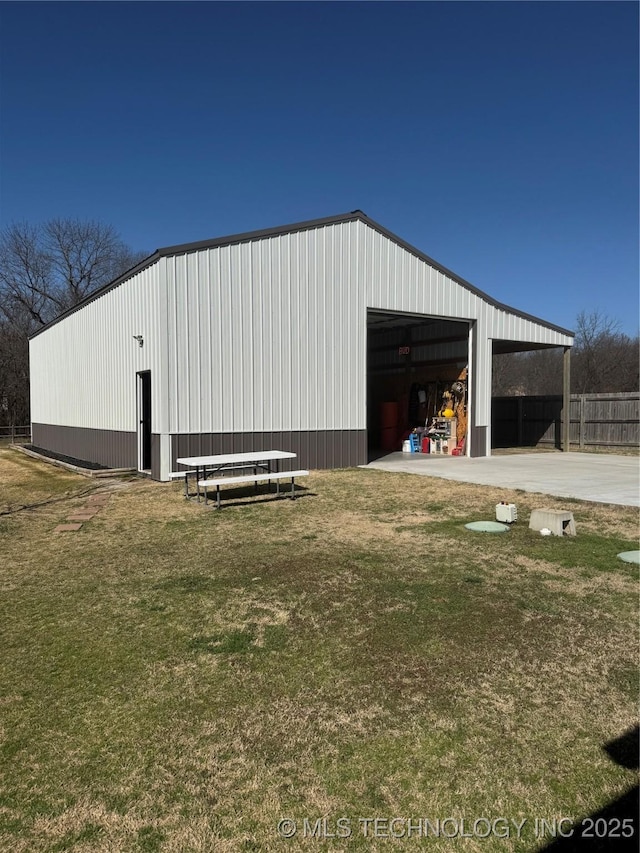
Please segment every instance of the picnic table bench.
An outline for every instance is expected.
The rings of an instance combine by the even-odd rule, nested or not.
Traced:
[[[205,504],[208,504],[208,488],[216,488],[217,509],[221,509],[221,496],[220,487],[224,485],[241,484],[255,482],[270,482],[275,481],[277,489],[275,493],[280,494],[280,480],[285,479],[291,479],[291,499],[295,499],[295,477],[308,476],[309,470],[300,470],[291,471],[255,473],[250,475],[234,476],[225,476],[212,479],[199,480],[198,485],[199,488],[203,488],[205,497]]]

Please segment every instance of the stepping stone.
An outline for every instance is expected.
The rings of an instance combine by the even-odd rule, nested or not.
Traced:
[[[559,536],[567,535],[576,536],[576,530],[575,523],[572,512],[549,509],[538,509],[532,511],[530,519],[529,528],[536,531],[540,531],[546,527],[553,534]]]
[[[92,512],[86,513],[80,512],[76,512],[78,513],[70,514],[67,518],[68,521],[89,521],[95,517],[96,513]]]
[[[70,532],[79,530],[82,527],[82,523],[73,523],[69,524],[61,524],[56,527],[53,532]]]

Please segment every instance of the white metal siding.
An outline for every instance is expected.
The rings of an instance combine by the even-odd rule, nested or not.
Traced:
[[[227,246],[205,249],[168,259],[168,337],[171,388],[170,432],[177,433],[365,429],[366,304],[362,273],[357,264],[359,223],[349,222]]]
[[[159,265],[156,263],[52,326],[30,341],[31,401],[31,422],[67,426],[136,432],[136,371],[152,370],[152,427],[154,432],[161,432],[162,413],[161,398],[164,394],[161,385],[162,316]],[[143,335],[144,347],[139,347],[132,335]]]

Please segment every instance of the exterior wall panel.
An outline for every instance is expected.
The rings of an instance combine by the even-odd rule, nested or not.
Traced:
[[[169,346],[174,362],[171,369],[170,433],[192,433],[350,430],[365,428],[366,303],[363,276],[350,252],[358,252],[358,223],[347,223],[229,246],[218,247],[176,257],[168,265],[168,314]]]
[[[96,463],[111,468],[137,468],[137,433],[108,430],[43,424],[33,422],[32,427],[32,443],[37,447],[41,447],[72,458]]]
[[[227,453],[237,453],[258,450],[285,450],[298,454],[296,459],[282,461],[281,470],[290,470],[301,467],[309,469],[327,469],[354,466],[367,463],[367,430],[338,430],[332,431],[246,433],[180,434],[172,436],[172,470],[179,470],[176,458]]]
[[[153,479],[162,479],[161,460],[161,436],[152,432],[151,439],[151,475]]]
[[[136,376],[137,371],[151,370],[153,387],[152,398],[152,420],[154,431],[159,431],[163,418],[161,401],[166,392],[161,383],[161,350],[164,345],[161,320],[159,267],[156,263],[48,329],[30,341],[32,422],[36,423],[120,432],[135,432],[137,403]],[[141,348],[132,336],[143,334],[144,344]]]

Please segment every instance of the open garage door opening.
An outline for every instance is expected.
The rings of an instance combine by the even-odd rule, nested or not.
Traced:
[[[425,435],[422,431],[436,424],[449,433],[448,439],[439,445],[424,445],[425,449],[438,448],[439,452],[467,454],[469,445],[468,431],[470,407],[469,323],[409,314],[396,314],[369,310],[367,314],[367,420],[368,456],[370,461],[392,452],[401,451],[405,440],[419,441],[422,450]],[[449,423],[441,421],[445,416]]]
[[[571,415],[569,360],[568,349],[533,343],[492,340],[493,380],[491,415],[491,449],[517,449],[536,448],[561,449],[570,422],[576,427],[580,419],[578,409]],[[526,361],[531,356],[535,356],[535,360],[528,363],[534,368],[527,370]],[[527,383],[539,386],[533,392],[525,387]],[[521,361],[512,358],[516,353]]]

